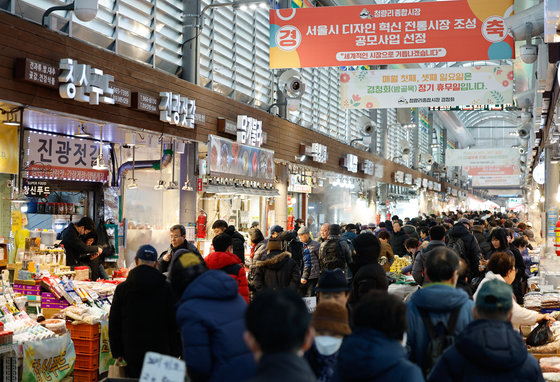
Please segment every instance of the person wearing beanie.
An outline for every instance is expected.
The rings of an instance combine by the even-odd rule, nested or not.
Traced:
[[[219,234],[213,238],[212,243],[215,251],[206,256],[205,261],[209,269],[216,269],[221,270],[228,274],[237,282],[239,294],[249,303],[249,288],[245,269],[240,260],[236,255],[232,253],[232,237],[226,234]]]
[[[194,382],[217,381],[227,381],[238,382],[245,381],[255,374],[255,365],[252,354],[242,338],[245,328],[244,317],[248,305],[238,292],[238,285],[234,279],[221,270],[208,270],[202,261],[193,253],[180,253],[170,268],[170,283],[176,295],[181,296],[177,305],[176,321],[181,333],[183,344],[183,356],[190,379]]]
[[[127,376],[139,379],[145,354],[149,351],[176,357],[180,354],[180,345],[177,334],[178,330],[176,324],[174,302],[171,289],[164,275],[156,269],[158,254],[155,248],[150,245],[143,245],[138,249],[135,259],[136,267],[131,270],[126,280],[117,287],[114,294],[109,317],[109,340],[113,358],[127,361],[126,370]]]
[[[353,241],[353,245],[355,249],[355,254],[351,265],[351,269],[354,275],[352,282],[352,289],[349,300],[350,305],[356,304],[362,296],[373,290],[378,290],[387,291],[388,287],[388,280],[384,269],[378,262],[381,246],[379,239],[374,234],[368,233],[364,233],[357,236]]]
[[[424,378],[419,367],[408,360],[402,343],[406,332],[407,325],[405,304],[398,297],[379,291],[374,291],[363,297],[353,310],[353,322],[355,326],[353,332],[344,341],[339,351],[335,380],[343,382],[359,381],[378,382],[423,382]]]
[[[338,357],[338,353],[344,337],[350,334],[351,330],[348,324],[348,311],[345,306],[335,302],[325,301],[317,305],[312,317],[311,325],[315,330],[314,341],[312,347],[303,355],[309,364],[316,376],[318,382],[328,382],[333,381],[333,377],[336,367]]]
[[[254,282],[255,290],[258,293],[265,289],[274,289],[291,288],[297,291],[300,284],[300,280],[301,272],[296,262],[291,257],[290,252],[282,252],[282,241],[270,237],[267,244],[267,256],[261,261],[257,261]]]

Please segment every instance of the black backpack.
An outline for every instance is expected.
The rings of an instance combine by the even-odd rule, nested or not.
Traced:
[[[302,263],[303,259],[304,247],[302,242],[295,238],[293,238],[288,242],[286,247],[286,251],[290,252],[292,256],[292,259],[298,264]]]
[[[466,252],[466,248],[464,242],[461,237],[450,236],[448,243],[446,246],[451,249],[455,251],[455,253],[466,261],[469,266],[469,261]]]
[[[324,244],[322,250],[322,255],[319,259],[320,265],[321,270],[327,269],[332,270],[339,268],[343,270],[346,268],[346,262],[343,254],[342,253],[342,247],[340,243],[341,239],[328,239]]]
[[[437,328],[433,325],[428,312],[422,308],[418,308],[428,334],[428,345],[425,351],[421,366],[424,375],[427,376],[435,365],[440,357],[446,349],[455,343],[455,329],[461,307],[459,307],[451,312],[446,326],[442,322],[438,322]]]

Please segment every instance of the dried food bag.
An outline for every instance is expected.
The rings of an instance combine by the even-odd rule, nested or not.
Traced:
[[[539,324],[536,328],[531,331],[526,340],[526,344],[532,346],[541,346],[553,341],[553,334],[548,325],[548,320],[541,320]]]

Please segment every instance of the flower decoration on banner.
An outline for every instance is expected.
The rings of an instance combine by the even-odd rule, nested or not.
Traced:
[[[513,80],[514,76],[514,74],[513,70],[511,71],[509,71],[507,75],[508,79]]]
[[[509,85],[509,81],[505,80],[502,82],[503,87],[507,87]]]
[[[344,83],[346,83],[350,80],[350,76],[346,73],[342,73],[340,77],[340,81]]]
[[[360,104],[361,97],[357,94],[354,94],[353,93],[351,103],[352,101],[353,106],[359,106]]]
[[[373,108],[373,103],[371,102],[367,102],[366,104],[366,108],[370,109]]]

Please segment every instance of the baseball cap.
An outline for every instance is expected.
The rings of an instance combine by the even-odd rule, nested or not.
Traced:
[[[319,281],[316,290],[320,292],[338,292],[347,291],[351,289],[348,285],[345,273],[340,269],[335,269],[333,270],[324,270],[320,275]]]
[[[252,228],[259,226],[259,222],[257,221],[253,221],[251,225],[251,229]]]
[[[154,247],[148,244],[144,245],[143,245],[137,250],[136,257],[140,260],[156,262],[159,255]]]
[[[481,285],[476,299],[475,306],[486,311],[495,311],[497,310],[506,311],[511,309],[513,305],[513,292],[511,286],[500,280],[494,279]]]
[[[281,226],[277,225],[273,225],[270,229],[270,234],[274,233],[276,233],[274,232],[279,233],[283,231],[283,228]]]
[[[306,227],[301,227],[298,231],[297,233],[298,235],[309,234],[310,232],[308,228]]]

